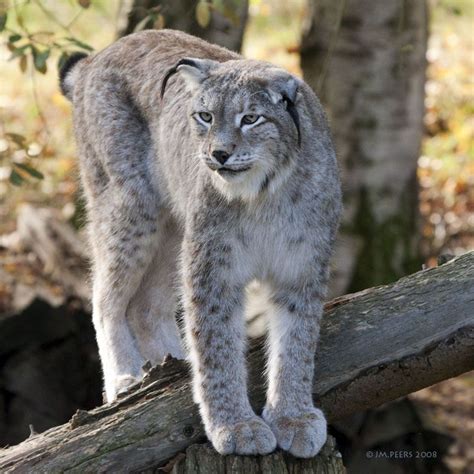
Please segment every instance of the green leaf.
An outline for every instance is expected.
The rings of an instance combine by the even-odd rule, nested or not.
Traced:
[[[20,185],[24,182],[24,178],[17,172],[13,169],[12,168],[11,173],[9,179],[12,184],[16,186],[22,186]]]
[[[457,16],[461,16],[462,15],[462,11],[459,7],[455,6],[453,6],[452,9],[452,13]]]
[[[66,40],[74,44],[80,48],[89,51],[94,51],[94,49],[89,45],[75,38],[71,37],[67,37]]]
[[[35,69],[44,74],[47,72],[47,65],[46,63],[48,58],[50,54],[50,50],[49,48],[44,50],[40,52],[37,48],[33,46],[32,49]]]
[[[24,23],[24,19],[22,14],[20,13],[16,13],[16,20],[19,26],[23,29],[25,28]]]
[[[7,138],[8,137],[16,144],[21,148],[25,148],[26,142],[26,138],[23,136],[19,134],[13,133],[6,133]]]
[[[60,70],[63,66],[65,62],[69,56],[66,52],[62,52],[58,60],[58,64],[57,65],[58,70]]]
[[[21,39],[23,37],[19,34],[15,33],[15,34],[10,35],[8,40],[9,40],[10,43],[13,43]]]
[[[18,48],[15,48],[11,43],[7,46],[11,46],[13,47],[13,51],[11,57],[9,58],[9,62],[10,61],[18,57],[20,57],[24,55],[27,49],[31,47],[31,45],[29,44],[23,46]]]
[[[22,73],[25,73],[26,71],[28,62],[27,57],[28,56],[24,55],[20,57],[19,66]]]
[[[7,21],[7,12],[2,12],[0,15],[0,32],[2,32],[5,28]]]
[[[14,163],[15,166],[21,169],[26,172],[31,176],[37,179],[44,179],[44,175],[40,172],[34,168],[28,165],[20,163]]]
[[[209,24],[211,19],[211,5],[205,0],[200,0],[196,7],[196,18],[197,22],[202,28],[206,28]]]

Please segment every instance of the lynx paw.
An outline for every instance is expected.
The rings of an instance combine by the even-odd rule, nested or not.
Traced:
[[[265,409],[263,415],[264,420],[268,423],[275,435],[279,447],[284,450],[299,458],[310,458],[316,455],[325,443],[327,438],[327,422],[321,410],[315,408],[298,416],[286,416],[270,409]]]
[[[211,433],[211,440],[214,447],[221,455],[233,454],[246,455],[263,455],[268,454],[274,451],[276,447],[276,439],[270,428],[258,417],[257,417],[231,425],[220,427]]]

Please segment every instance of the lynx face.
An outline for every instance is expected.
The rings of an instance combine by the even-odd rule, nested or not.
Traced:
[[[189,119],[197,145],[196,156],[206,168],[216,188],[229,198],[240,197],[246,199],[254,198],[259,192],[268,187],[273,189],[287,175],[292,163],[292,156],[298,147],[299,135],[299,122],[294,102],[297,91],[296,79],[287,73],[273,67],[263,71],[255,71],[255,64],[250,61],[229,61],[223,64],[208,60],[186,59],[175,69],[186,79],[186,83],[192,94],[192,101],[189,111]],[[250,63],[248,69],[242,66],[246,63]]]
[[[241,91],[230,88],[224,96],[227,100],[217,99],[217,94],[211,89],[196,94],[196,98],[191,116],[191,122],[200,146],[200,158],[208,167],[214,183],[227,194],[255,194],[263,185],[269,174],[276,172],[285,152],[280,145],[281,127],[277,122],[278,108],[284,109],[282,104],[274,105],[263,91],[251,94],[247,91]]]

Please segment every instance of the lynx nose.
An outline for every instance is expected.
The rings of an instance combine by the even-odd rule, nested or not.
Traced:
[[[221,164],[224,164],[228,159],[230,156],[231,155],[227,152],[223,150],[215,150],[212,152],[212,156]]]

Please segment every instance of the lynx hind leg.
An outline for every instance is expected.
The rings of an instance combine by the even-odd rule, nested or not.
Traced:
[[[129,88],[122,77],[105,67],[90,70],[89,76],[80,83],[74,101],[74,115],[76,136],[81,156],[81,173],[88,204],[90,224],[90,236],[93,252],[93,317],[104,375],[106,397],[109,402],[115,399],[119,391],[125,390],[128,385],[142,376],[142,368],[144,361],[127,319],[127,308],[141,284],[148,265],[155,252],[158,216],[161,208],[160,196],[152,181],[152,169],[155,157],[148,127],[148,123],[136,103]]]
[[[127,315],[134,336],[143,357],[154,365],[162,362],[163,358],[169,354],[178,359],[184,359],[184,354],[175,317],[178,305],[177,296],[177,264],[179,248],[181,244],[182,236],[179,228],[172,217],[163,212],[159,219],[158,231],[155,237],[155,255],[149,264],[141,283],[128,308]]]
[[[145,361],[130,326],[127,313],[127,309],[140,286],[146,272],[147,264],[154,253],[156,225],[142,225],[138,228],[130,223],[126,210],[114,208],[107,213],[107,205],[100,224],[92,220],[94,257],[93,286],[93,318],[103,370],[106,396],[108,402],[114,401],[117,395],[142,378],[142,368]]]

